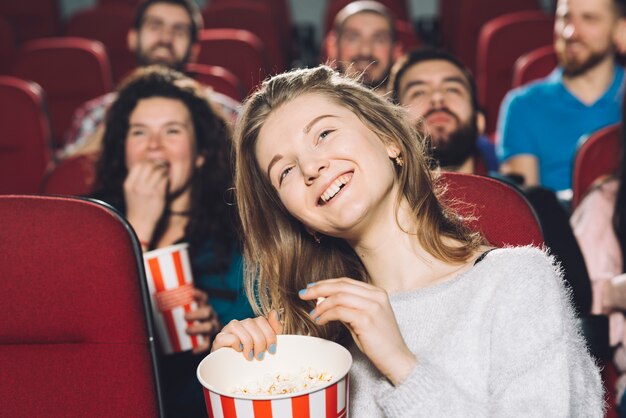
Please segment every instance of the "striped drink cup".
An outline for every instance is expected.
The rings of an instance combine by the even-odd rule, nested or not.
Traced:
[[[185,320],[184,316],[187,312],[197,309],[197,305],[193,298],[193,278],[188,253],[188,244],[184,243],[157,249],[144,253],[144,261],[148,285],[151,298],[151,303],[155,325],[164,353],[169,354],[189,350],[201,344],[205,339],[200,336],[191,336],[186,333],[186,328],[192,323]]]
[[[209,418],[342,418],[348,416],[349,402],[349,372],[352,362],[351,354],[342,346],[333,342],[315,337],[291,335],[279,335],[275,355],[265,353],[263,360],[246,360],[242,354],[230,348],[222,348],[210,354],[198,365],[197,376],[203,388]],[[262,394],[245,394],[235,393],[235,389],[245,386],[251,382],[260,382],[270,376],[280,374],[298,375],[301,370],[310,368],[319,372],[328,373],[333,377],[328,381],[303,391],[276,395]]]

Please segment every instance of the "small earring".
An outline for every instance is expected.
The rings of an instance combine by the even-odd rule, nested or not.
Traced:
[[[312,235],[313,238],[316,243],[319,244],[321,243],[321,240],[317,233],[318,232],[313,232]]]
[[[394,160],[395,164],[399,167],[403,167],[404,163],[404,162],[401,156],[399,155],[394,158]]]

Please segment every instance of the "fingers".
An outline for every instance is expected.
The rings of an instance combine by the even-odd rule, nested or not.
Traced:
[[[185,319],[188,321],[205,321],[211,319],[215,314],[213,307],[205,303],[204,305],[200,306],[196,309],[190,311],[185,314]]]
[[[233,320],[216,336],[213,349],[224,347],[230,347],[242,353],[247,360],[257,359],[262,361],[267,351],[271,354],[275,354],[277,341],[275,329],[278,325],[274,322],[274,327],[270,324],[269,320],[263,317],[242,320],[241,321]],[[272,321],[278,322],[276,317]]]
[[[150,161],[146,161],[135,165],[131,168],[125,181],[125,187],[128,191],[141,192],[146,193],[147,191],[156,190],[164,192],[168,179],[168,170],[167,165],[157,163]]]
[[[272,310],[269,315],[268,320],[270,326],[276,335],[277,334],[282,334],[283,330],[283,325],[281,321],[280,320],[278,312],[276,310]]]
[[[327,298],[334,295],[345,294],[352,294],[364,298],[373,299],[386,299],[386,293],[379,288],[363,282],[352,279],[344,278],[334,279],[324,280],[311,284],[305,289],[299,290],[299,297],[304,300],[314,300],[320,298]]]
[[[206,305],[208,301],[208,294],[205,292],[199,289],[194,287],[192,291],[192,295],[195,301],[200,305]]]

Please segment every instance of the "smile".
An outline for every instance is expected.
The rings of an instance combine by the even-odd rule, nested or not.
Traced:
[[[319,199],[318,204],[323,205],[335,197],[344,186],[349,183],[354,173],[347,173],[337,178],[322,194]]]

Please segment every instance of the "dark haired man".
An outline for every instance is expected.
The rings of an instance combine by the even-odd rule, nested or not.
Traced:
[[[199,52],[198,35],[203,26],[203,19],[197,4],[192,0],[144,0],[137,6],[133,23],[127,35],[128,48],[135,53],[139,67],[158,64],[182,71],[187,63],[195,60]],[[66,135],[65,146],[58,154],[59,159],[73,155],[98,153],[100,147],[100,141],[102,137],[102,124],[107,109],[116,97],[116,93],[109,93],[86,102],[75,112],[71,129]],[[232,121],[236,116],[239,103],[208,88],[207,97]]]
[[[478,105],[474,79],[468,69],[454,56],[442,50],[427,48],[423,48],[408,53],[399,59],[392,69],[389,85],[392,96],[397,103],[406,107],[409,115],[415,124],[420,124],[427,132],[433,157],[444,170],[486,175],[491,171],[497,171],[497,163],[493,144],[486,138],[482,136],[485,124],[485,118]]]

